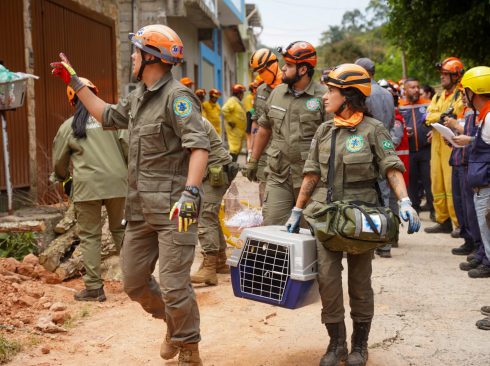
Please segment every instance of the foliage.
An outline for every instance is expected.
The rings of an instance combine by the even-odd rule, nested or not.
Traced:
[[[18,342],[9,340],[2,335],[0,333],[0,365],[9,361],[20,351],[22,347],[21,346]]]
[[[18,260],[22,260],[25,256],[31,253],[37,254],[37,247],[34,233],[0,233],[0,257],[13,257]]]
[[[490,54],[487,40],[490,33],[490,1],[484,0],[451,1],[443,0],[389,0],[388,12],[389,22],[387,28],[387,35],[394,41],[396,45],[405,49],[410,57],[426,65],[432,65],[446,57],[451,55],[461,57],[468,68],[478,65],[490,65]]]

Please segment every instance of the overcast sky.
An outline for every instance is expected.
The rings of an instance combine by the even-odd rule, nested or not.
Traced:
[[[293,41],[300,40],[308,41],[317,47],[322,32],[328,29],[329,25],[340,25],[342,17],[345,11],[350,10],[359,9],[362,13],[367,6],[370,0],[247,0],[246,3],[253,3],[257,5],[261,16],[262,22],[264,28],[259,37],[261,43],[271,47],[286,46]]]

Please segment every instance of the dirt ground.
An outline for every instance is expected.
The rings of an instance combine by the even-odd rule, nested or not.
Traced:
[[[490,279],[470,279],[465,272],[459,271],[458,264],[465,258],[451,255],[450,250],[463,241],[441,234],[426,234],[422,232],[415,235],[402,234],[399,248],[392,249],[393,259],[376,258],[373,263],[373,285],[375,296],[375,314],[369,342],[369,365],[388,365],[392,366],[413,365],[490,365],[490,333],[475,328],[475,322],[483,317],[478,310],[483,305],[490,305]],[[202,341],[200,345],[201,356],[205,365],[225,366],[230,365],[242,366],[317,365],[328,343],[327,332],[320,322],[320,301],[313,291],[312,303],[294,311],[234,297],[229,276],[219,275],[219,286],[196,288],[201,316]],[[139,305],[129,300],[118,282],[107,284],[108,300],[105,304],[76,303],[72,300],[73,288],[81,288],[80,279],[60,285],[45,285],[50,297],[58,297],[66,303],[73,317],[66,325],[68,332],[52,335],[38,335],[20,327],[12,329],[5,335],[29,337],[31,343],[9,364],[19,366],[91,365],[177,365],[177,361],[164,361],[159,356],[159,349],[165,329],[164,323],[154,319],[143,311]],[[347,317],[349,313],[346,279],[344,275],[344,299]],[[427,213],[422,213],[423,227],[431,225]],[[350,335],[352,327],[348,320],[347,327]],[[196,257],[196,267],[201,259]]]

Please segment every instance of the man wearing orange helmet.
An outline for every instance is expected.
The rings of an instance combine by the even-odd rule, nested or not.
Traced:
[[[299,231],[300,221],[305,207],[304,213],[317,238],[318,276],[319,289],[322,302],[321,320],[326,326],[330,339],[327,349],[320,362],[320,366],[337,366],[342,361],[346,361],[346,366],[365,366],[368,359],[368,338],[374,313],[374,298],[371,282],[373,249],[354,253],[339,243],[323,242],[317,234],[318,222],[314,216],[325,209],[325,205],[338,201],[360,201],[379,206],[381,202],[376,186],[378,177],[386,177],[400,201],[400,217],[405,221],[409,221],[408,233],[419,231],[420,221],[416,212],[411,206],[403,178],[404,166],[397,155],[389,133],[380,121],[366,115],[367,110],[366,99],[371,93],[370,77],[364,68],[355,64],[342,64],[333,69],[330,73],[322,78],[328,89],[323,96],[323,104],[325,112],[334,114],[333,119],[322,124],[315,133],[303,171],[304,176],[299,195],[286,226],[289,232],[294,233]],[[351,343],[351,351],[348,355],[342,282],[343,260],[343,251],[347,251],[348,279],[348,290],[353,328]]]
[[[67,94],[69,102],[75,109],[74,115],[67,120],[60,126],[53,143],[53,157],[54,179],[65,183],[70,176],[70,165],[73,166],[73,184],[69,191],[64,183],[65,192],[74,203],[79,230],[80,246],[85,272],[83,277],[85,289],[73,295],[76,301],[106,301],[101,274],[101,243],[103,222],[101,216],[101,210],[104,205],[108,214],[109,226],[117,251],[120,251],[124,233],[124,227],[121,223],[124,215],[124,207],[127,188],[127,164],[128,140],[127,131],[104,131],[78,99],[72,87],[67,86]],[[94,94],[98,94],[98,89],[90,80],[80,77],[80,81]]]
[[[225,129],[229,147],[229,151],[233,159],[233,162],[236,162],[242,147],[243,141],[246,136],[246,112],[242,103],[243,96],[246,89],[242,84],[234,84],[232,88],[232,95],[223,106],[222,111],[225,123]]]
[[[436,218],[436,225],[423,229],[428,233],[450,233],[459,226],[453,202],[452,191],[452,171],[449,161],[452,148],[445,143],[441,134],[434,129],[432,131],[431,154],[431,182],[433,198],[433,202]],[[444,124],[446,115],[458,115],[462,113],[464,106],[462,100],[462,94],[458,87],[458,85],[464,72],[463,63],[457,58],[453,57],[449,57],[441,63],[435,64],[440,73],[441,84],[443,92],[434,96],[427,110],[426,124],[429,125],[440,122]],[[459,238],[459,233],[455,230],[454,236]]]
[[[128,159],[128,190],[125,213],[127,223],[122,251],[122,264],[124,288],[130,298],[140,303],[144,309],[156,318],[166,320],[167,332],[159,353],[163,359],[172,359],[179,353],[179,366],[194,366],[202,365],[197,344],[200,340],[199,311],[190,279],[190,271],[197,242],[197,225],[193,225],[198,217],[202,191],[201,184],[207,164],[210,143],[202,122],[199,102],[194,93],[173,78],[171,72],[172,66],[183,62],[183,46],[179,37],[171,28],[161,25],[149,25],[128,36],[135,47],[133,55],[133,76],[142,81],[134,91],[114,105],[108,104],[93,94],[80,80],[64,55],[60,54],[61,62],[52,63],[53,74],[62,78],[65,83],[70,85],[92,116],[106,128],[129,129],[131,135]],[[159,285],[152,276],[157,260],[159,264]]]
[[[316,49],[309,43],[302,41],[292,42],[285,50],[280,50],[285,63],[282,69],[282,80],[284,84],[278,85],[271,93],[264,108],[264,112],[258,120],[259,129],[255,137],[252,155],[247,164],[246,177],[251,181],[256,180],[259,160],[270,139],[271,144],[268,150],[269,159],[268,164],[269,173],[265,192],[263,213],[265,225],[284,224],[287,220],[296,200],[302,180],[302,172],[304,164],[311,141],[318,126],[324,121],[325,115],[324,111],[321,107],[321,98],[327,88],[312,79],[317,61]]]
[[[250,69],[254,72],[257,72],[262,82],[257,88],[256,95],[254,101],[254,112],[252,116],[252,149],[253,147],[253,141],[258,130],[258,119],[263,115],[266,103],[273,89],[278,85],[282,83],[282,73],[278,66],[278,60],[275,54],[270,50],[265,47],[254,52],[251,57],[249,64]],[[263,204],[267,175],[266,166],[267,168],[267,152],[270,142],[265,149],[257,164],[257,169],[256,178],[259,182],[259,195],[261,205]]]
[[[180,79],[180,82],[187,87],[192,90],[194,85],[194,84],[193,80],[188,77],[184,77]]]
[[[201,103],[201,104],[205,101],[206,91],[206,90],[202,88],[199,88],[195,90],[195,93]]]
[[[221,137],[221,110],[220,106],[217,102],[221,95],[221,92],[214,88],[209,91],[209,100],[202,103],[203,117],[210,121],[219,136]]]

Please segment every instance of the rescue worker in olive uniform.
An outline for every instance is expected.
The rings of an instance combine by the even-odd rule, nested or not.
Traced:
[[[254,113],[252,116],[252,148],[255,136],[258,130],[258,120],[264,113],[266,103],[273,89],[282,83],[282,73],[279,67],[278,59],[272,51],[266,48],[262,48],[254,52],[251,57],[249,64],[251,70],[258,73],[260,77],[264,82],[258,86],[254,102]],[[257,164],[257,171],[256,178],[259,182],[259,194],[261,206],[263,204],[267,177],[267,152],[270,145],[270,141],[260,158]]]
[[[243,141],[246,136],[246,112],[242,103],[245,90],[244,86],[240,84],[235,84],[232,88],[232,95],[222,107],[222,111],[225,123],[225,127],[229,148],[230,155],[235,163],[242,148]]]
[[[321,103],[321,98],[327,88],[312,79],[317,61],[316,49],[309,42],[298,41],[290,44],[285,50],[281,50],[285,63],[282,69],[282,78],[283,84],[278,85],[271,93],[265,107],[264,112],[258,120],[259,129],[255,137],[252,156],[247,165],[246,176],[251,181],[255,181],[258,168],[258,162],[270,139],[271,144],[268,150],[268,175],[263,208],[264,225],[273,225],[284,224],[287,220],[298,195],[302,180],[302,172],[312,139],[318,127],[324,120],[325,115]]]
[[[336,137],[332,193],[332,201],[362,201],[377,205],[381,204],[376,186],[378,176],[386,177],[399,199],[401,219],[409,222],[409,233],[418,231],[420,222],[416,212],[412,207],[407,193],[403,176],[404,166],[396,154],[390,135],[381,122],[365,115],[367,111],[365,100],[370,95],[371,87],[369,75],[361,66],[353,64],[343,64],[333,69],[328,75],[322,78],[329,88],[323,97],[324,111],[335,113],[334,118],[319,127],[312,141],[308,157],[303,170],[304,177],[298,199],[287,223],[288,232],[298,232],[303,209],[311,199],[305,212],[308,217],[322,209],[327,201],[327,184],[332,135],[334,130]],[[373,250],[360,254],[347,254],[349,295],[353,328],[351,351],[347,358],[346,328],[344,321],[344,308],[342,284],[342,264],[343,252],[331,251],[327,249],[317,239],[318,273],[319,289],[323,306],[321,320],[326,326],[330,339],[327,350],[320,363],[321,366],[337,366],[342,361],[346,360],[346,366],[362,366],[366,364],[368,356],[367,342],[374,311],[374,302],[371,281]]]
[[[200,340],[199,311],[190,278],[190,271],[198,239],[196,222],[200,204],[202,191],[200,187],[206,168],[210,145],[202,120],[199,102],[193,92],[172,77],[171,70],[172,66],[183,62],[183,46],[179,37],[171,28],[161,25],[149,25],[128,36],[135,47],[133,58],[133,76],[142,81],[134,91],[114,105],[107,104],[84,87],[64,55],[60,54],[62,62],[52,63],[53,74],[59,76],[74,89],[78,97],[90,112],[105,128],[129,129],[128,186],[125,214],[127,222],[123,246],[121,250],[124,288],[130,298],[140,303],[144,309],[156,318],[165,320],[167,327],[167,333],[161,347],[160,354],[163,359],[172,359],[179,353],[179,366],[193,366],[202,365],[197,344]],[[159,262],[159,285],[152,275],[157,261]]]
[[[203,192],[204,190],[203,202],[198,222],[199,240],[203,253],[204,260],[201,266],[197,272],[191,276],[192,283],[196,283],[210,285],[217,285],[218,282],[217,273],[225,274],[230,272],[226,262],[226,250],[227,244],[218,217],[223,197],[238,171],[238,165],[232,162],[232,158],[223,145],[222,141],[209,121],[203,118],[203,123],[209,138],[210,144],[210,148],[207,173],[203,181]]]
[[[220,106],[217,102],[221,95],[221,92],[214,88],[209,91],[209,100],[202,103],[202,115],[212,124],[216,131],[219,136],[221,136],[221,110]]]
[[[452,193],[452,171],[449,161],[452,148],[445,143],[441,134],[436,130],[432,128],[431,155],[431,182],[436,222],[434,226],[425,228],[424,231],[428,233],[450,233],[459,226],[453,202]],[[459,58],[451,57],[446,59],[441,63],[436,65],[440,73],[441,84],[444,89],[442,93],[434,95],[430,104],[427,110],[426,123],[429,126],[435,123],[444,122],[445,113],[452,111],[451,114],[455,116],[460,114],[464,107],[461,92],[458,88],[458,85],[464,72],[463,65]]]
[[[127,191],[127,131],[104,131],[79,100],[71,87],[67,85],[67,93],[70,104],[77,109],[74,116],[69,118],[60,126],[53,143],[53,157],[54,173],[56,180],[63,181],[70,177],[70,162],[73,166],[73,180],[71,198],[74,203],[79,229],[80,246],[85,273],[83,277],[85,289],[73,295],[76,301],[106,301],[101,274],[101,248],[102,226],[101,210],[104,205],[107,211],[110,230],[117,250],[120,250],[124,233],[124,227],[121,223],[124,213],[125,198]],[[98,93],[97,87],[88,79],[80,78],[81,82],[94,94]]]

